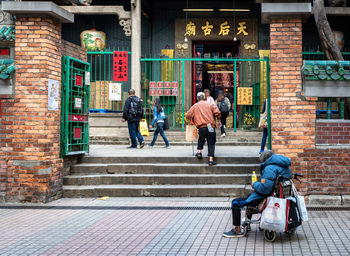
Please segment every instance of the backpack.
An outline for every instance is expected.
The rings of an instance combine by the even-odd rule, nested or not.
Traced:
[[[219,108],[220,112],[228,113],[229,112],[229,108],[225,100],[224,100],[220,102]]]
[[[132,117],[137,118],[142,116],[142,104],[139,98],[137,97],[131,97],[129,112],[129,115]]]
[[[289,200],[289,210],[288,223],[288,227],[295,227],[293,228],[300,226],[302,223],[301,217],[298,208],[297,203],[292,200]]]

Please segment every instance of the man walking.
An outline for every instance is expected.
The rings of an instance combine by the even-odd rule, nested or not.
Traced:
[[[129,134],[131,141],[132,145],[127,148],[137,148],[137,142],[136,138],[137,138],[140,144],[140,148],[143,148],[145,144],[144,145],[144,140],[139,130],[139,124],[141,119],[143,115],[143,109],[141,99],[136,96],[135,95],[135,90],[131,88],[128,92],[128,98],[125,102],[122,119],[121,118],[122,122],[128,121],[128,126]]]
[[[198,129],[199,139],[198,138],[197,152],[196,156],[198,159],[202,159],[202,151],[206,139],[208,144],[208,155],[209,159],[208,164],[209,166],[216,165],[216,162],[214,161],[214,157],[216,138],[215,128],[216,124],[213,115],[220,120],[221,116],[220,112],[218,108],[215,104],[207,104],[205,95],[203,92],[199,92],[197,95],[198,102],[192,106],[186,115],[187,119],[192,121]],[[219,127],[221,124],[219,121]]]

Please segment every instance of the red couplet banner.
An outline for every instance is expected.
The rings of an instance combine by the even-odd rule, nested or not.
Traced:
[[[115,51],[113,54],[113,81],[128,81],[128,52],[126,51]]]

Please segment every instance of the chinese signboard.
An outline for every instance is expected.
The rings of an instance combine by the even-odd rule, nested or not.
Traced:
[[[237,90],[237,105],[252,105],[253,103],[253,88],[245,87],[238,87]]]
[[[113,81],[128,81],[128,53],[125,51],[115,51],[113,54]]]
[[[217,25],[210,23],[210,21],[206,20],[204,24],[198,24],[200,28],[197,28],[197,24],[195,22],[191,21],[190,21],[186,24],[184,36],[195,36],[201,34],[205,36],[210,36],[213,32],[215,34],[214,29],[218,35],[221,36],[228,36],[232,30],[232,34],[237,35],[248,36],[249,34],[247,27],[247,21],[239,21],[236,25],[232,24],[229,23],[229,21],[225,21]]]
[[[162,82],[164,81],[151,81],[149,85],[149,95],[152,96],[178,96],[179,94],[179,88],[178,90],[179,85],[177,81],[169,82],[171,81]]]

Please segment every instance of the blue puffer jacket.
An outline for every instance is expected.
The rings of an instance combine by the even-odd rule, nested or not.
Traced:
[[[244,202],[249,203],[255,201],[261,200],[264,198],[269,196],[273,189],[274,183],[278,176],[284,176],[290,179],[292,176],[289,166],[291,165],[291,161],[289,158],[282,155],[273,155],[262,164],[261,164],[260,168],[261,174],[261,182],[255,182],[253,185],[254,192],[248,196],[248,197]]]
[[[163,107],[161,111],[161,112],[158,113],[157,111],[157,107],[155,106],[154,105],[153,112],[153,121],[152,119],[151,125],[153,126],[155,122],[164,122],[165,116],[166,118],[165,113]]]

